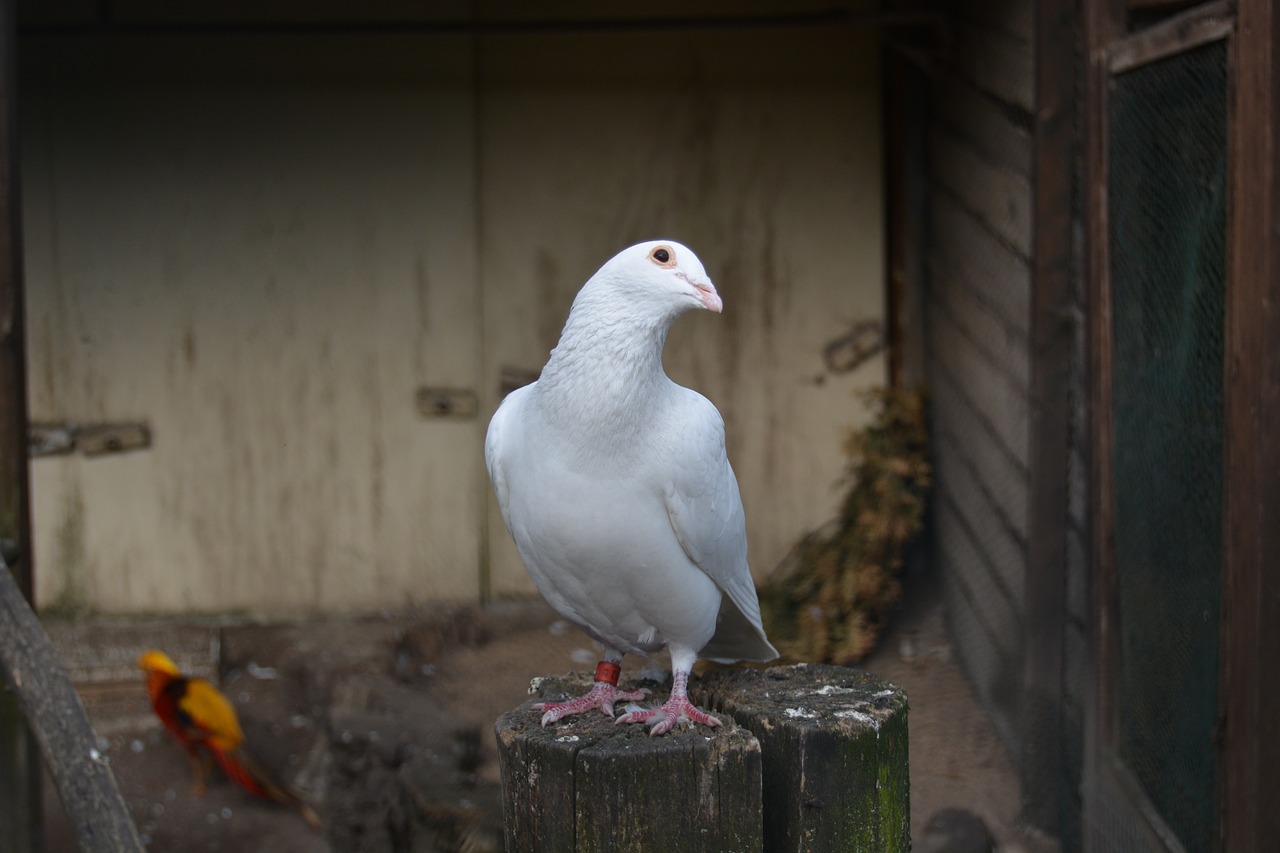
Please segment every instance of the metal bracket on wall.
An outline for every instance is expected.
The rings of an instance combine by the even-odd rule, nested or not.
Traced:
[[[469,389],[421,387],[416,391],[416,402],[420,413],[426,417],[440,419],[470,419],[477,417],[479,406],[477,394]]]
[[[151,431],[146,423],[119,423],[79,424],[75,422],[63,422],[59,423],[41,422],[29,424],[29,454],[34,457],[70,454],[78,450],[84,455],[91,457],[148,448],[151,444]]]
[[[509,366],[502,366],[500,380],[500,392],[503,398],[514,391],[539,379],[541,370]]]

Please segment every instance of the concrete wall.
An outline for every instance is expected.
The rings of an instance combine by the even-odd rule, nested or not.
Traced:
[[[29,37],[23,42],[23,143],[31,410],[34,421],[147,421],[153,446],[121,455],[40,457],[32,463],[39,603],[113,613],[204,611],[293,612],[359,610],[532,591],[491,505],[480,450],[503,368],[539,369],[580,283],[621,246],[657,235],[682,239],[698,251],[726,301],[725,315],[686,318],[668,342],[669,372],[708,394],[722,409],[747,507],[754,569],[763,576],[800,534],[833,513],[842,433],[865,416],[852,392],[884,380],[878,357],[851,374],[828,375],[821,350],[857,320],[882,315],[878,53],[872,31],[791,29],[518,36],[207,36]],[[480,399],[476,418],[435,419],[419,413],[413,394],[421,386],[469,389]]]

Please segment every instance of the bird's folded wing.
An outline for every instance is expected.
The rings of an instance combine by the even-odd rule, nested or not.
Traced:
[[[512,524],[509,515],[509,490],[505,467],[508,462],[511,440],[510,431],[518,426],[519,412],[524,397],[531,386],[524,386],[508,395],[495,413],[488,428],[485,447],[487,468],[502,515],[509,530]]]
[[[179,708],[205,736],[211,746],[226,751],[234,750],[243,742],[244,736],[234,709],[230,702],[213,684],[200,678],[192,678],[187,681],[185,693],[178,703]]]
[[[698,393],[689,391],[690,399],[684,435],[680,436],[680,458],[666,495],[667,512],[677,539],[690,560],[710,576],[763,638],[764,634],[758,601],[748,564],[744,512],[737,482],[726,454],[723,421],[714,406]]]

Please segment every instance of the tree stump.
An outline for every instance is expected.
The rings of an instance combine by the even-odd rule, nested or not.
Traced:
[[[757,738],[728,718],[720,728],[681,727],[669,734],[651,739],[644,725],[617,725],[598,711],[566,718],[544,729],[531,705],[544,699],[557,700],[585,693],[591,686],[590,676],[537,679],[537,697],[499,718],[495,726],[501,767],[506,848],[509,853],[520,851],[759,851],[762,843],[761,754]]]
[[[695,703],[718,710],[722,719],[728,714],[759,738],[763,764],[764,849],[773,853],[796,851],[909,851],[910,845],[907,703],[904,691],[865,672],[840,666],[800,664],[763,669],[722,669],[709,672],[689,685]]]

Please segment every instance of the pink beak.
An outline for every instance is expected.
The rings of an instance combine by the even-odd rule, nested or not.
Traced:
[[[697,292],[697,297],[701,305],[706,309],[715,313],[720,313],[723,308],[723,302],[712,284],[709,282],[696,282],[692,284]]]

